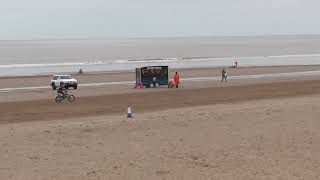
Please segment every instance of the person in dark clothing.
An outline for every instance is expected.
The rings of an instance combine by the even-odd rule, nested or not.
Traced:
[[[224,79],[226,83],[227,81],[227,73],[225,69],[223,67],[223,70],[221,72],[222,78],[222,82],[224,82]]]
[[[61,96],[65,96],[67,94],[67,90],[66,89],[63,82],[62,83],[61,81],[60,86],[57,91],[57,93],[61,95]]]

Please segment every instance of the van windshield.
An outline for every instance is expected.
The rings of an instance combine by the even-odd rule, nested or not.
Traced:
[[[71,76],[60,76],[60,79],[71,79]]]

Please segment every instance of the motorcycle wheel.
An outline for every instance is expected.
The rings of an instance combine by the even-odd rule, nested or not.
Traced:
[[[56,95],[55,102],[60,103],[61,103],[62,99],[62,97],[58,95],[57,97]]]
[[[69,95],[68,98],[69,102],[74,102],[75,100],[75,96],[71,95]]]

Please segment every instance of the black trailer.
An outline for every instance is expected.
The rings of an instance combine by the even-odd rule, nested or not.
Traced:
[[[140,84],[142,83],[145,87],[150,88],[154,87],[158,87],[162,85],[168,85],[169,81],[168,74],[168,66],[148,66],[146,67],[136,68],[136,84]]]

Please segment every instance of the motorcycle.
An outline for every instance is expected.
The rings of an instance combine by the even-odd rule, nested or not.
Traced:
[[[65,95],[59,94],[58,94],[55,99],[55,100],[57,103],[61,103],[62,101],[66,99],[70,102],[74,102],[75,100],[75,96],[68,94],[63,94]]]

